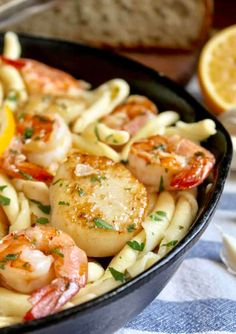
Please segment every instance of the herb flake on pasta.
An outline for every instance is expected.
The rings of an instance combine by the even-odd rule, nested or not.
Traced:
[[[10,205],[11,199],[2,195],[0,195],[0,205],[6,206]]]
[[[1,185],[0,187],[0,191],[3,191],[6,187],[7,189],[7,185]]]
[[[125,274],[120,272],[115,269],[111,267],[109,267],[109,270],[111,274],[116,281],[121,281],[123,283],[126,281]]]
[[[173,247],[177,245],[178,241],[179,240],[173,240],[169,242],[160,246],[164,247]]]
[[[137,251],[141,251],[140,252],[144,250],[145,244],[143,243],[139,243],[135,240],[131,241],[128,241],[127,244],[129,247]]]
[[[51,208],[51,206],[49,205],[45,205],[38,201],[33,199],[30,199],[31,202],[37,204],[37,206],[42,212],[46,214],[50,214]]]
[[[157,211],[156,211],[150,214],[149,216],[151,220],[155,222],[162,221],[164,220],[162,219],[167,219],[167,215],[166,212],[159,210]]]
[[[48,218],[44,217],[40,217],[36,219],[36,222],[39,224],[44,225],[49,223],[49,222]]]

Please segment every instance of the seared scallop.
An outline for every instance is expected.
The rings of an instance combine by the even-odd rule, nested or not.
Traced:
[[[114,162],[108,158],[81,154],[75,151],[69,155],[66,162],[60,166],[50,188],[50,199],[52,207],[52,214],[51,221],[54,226],[68,233],[74,239],[78,246],[84,250],[88,256],[99,257],[114,256],[141,228],[141,224],[145,217],[148,202],[146,189],[130,172],[123,164]]]

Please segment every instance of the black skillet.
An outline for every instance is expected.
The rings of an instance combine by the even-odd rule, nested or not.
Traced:
[[[181,115],[181,119],[187,122],[191,122],[207,118],[211,118],[216,122],[217,134],[211,137],[204,145],[215,155],[217,162],[214,170],[211,176],[213,185],[209,192],[205,192],[206,183],[201,186],[198,197],[199,209],[196,219],[187,235],[176,247],[173,251],[159,262],[143,273],[120,287],[91,301],[44,318],[29,322],[0,329],[0,334],[44,333],[51,334],[67,333],[94,334],[110,334],[117,330],[141,311],[155,298],[168,282],[178,268],[187,252],[197,241],[208,225],[221,195],[231,161],[232,149],[230,137],[224,128],[211,114],[183,89],[157,72],[135,62],[107,51],[103,51],[73,43],[49,39],[21,36],[20,40],[23,51],[23,57],[32,58],[61,69],[89,82],[95,87],[112,78],[123,78],[130,84],[132,93],[145,95],[156,103],[160,111],[175,110]],[[1,46],[3,40],[1,35]]]

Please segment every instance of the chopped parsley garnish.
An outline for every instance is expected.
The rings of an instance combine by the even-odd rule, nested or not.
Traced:
[[[54,185],[55,185],[61,181],[63,180],[60,178],[58,179],[51,184]]]
[[[97,175],[92,175],[94,176],[91,176],[90,180],[92,180],[90,181],[94,183],[97,182],[101,183],[102,180],[106,180],[107,178],[104,176]]]
[[[129,226],[128,224],[127,230],[129,233],[135,231],[136,229],[135,224],[130,224]]]
[[[115,229],[113,227],[113,226],[108,223],[104,220],[98,217],[97,217],[93,219],[93,221],[96,227],[97,226],[99,228],[111,230]]]
[[[21,113],[17,116],[17,118],[19,121],[25,118],[26,114],[26,113],[23,112]]]
[[[111,135],[106,136],[105,140],[106,138],[106,141],[113,137],[113,134],[109,134]]]
[[[131,241],[128,241],[127,244],[129,247],[137,251],[143,251],[145,246],[145,244],[143,243],[139,243],[135,240]]]
[[[10,91],[7,97],[7,100],[11,102],[16,102],[17,100],[17,93],[15,91],[11,91],[11,93]]]
[[[173,240],[167,243],[162,245],[162,247],[173,247],[177,245],[178,241],[179,240]]]
[[[85,195],[85,194],[84,190],[80,187],[78,187],[78,195],[81,197]]]
[[[184,229],[184,226],[180,225],[179,226],[179,230],[180,230]]]
[[[101,141],[99,134],[98,127],[97,129],[97,124],[94,129],[94,132],[98,141]]]
[[[111,267],[109,267],[109,270],[113,277],[116,281],[121,281],[123,283],[126,281],[125,276],[126,275],[122,273]]]
[[[5,267],[6,262],[2,261],[0,261],[0,269],[3,269],[4,271]]]
[[[53,254],[56,254],[63,258],[64,258],[64,254],[61,252],[59,248],[55,248],[51,250],[52,255]]]
[[[69,202],[61,201],[60,202],[59,200],[58,205],[63,205],[68,206],[71,204]]]
[[[46,214],[50,214],[51,208],[51,206],[49,205],[45,205],[38,201],[33,199],[30,199],[30,201],[36,204],[37,204],[37,206],[42,212]]]
[[[23,135],[24,139],[30,139],[33,135],[34,131],[33,128],[26,128],[24,131]]]
[[[7,206],[10,204],[11,200],[11,199],[2,195],[0,195],[0,205]]]
[[[5,266],[8,261],[12,261],[17,259],[19,256],[19,254],[17,253],[10,253],[6,255],[3,259],[3,260],[0,261],[0,269],[5,269]]]
[[[33,180],[33,177],[31,175],[20,170],[17,172],[26,179],[29,180]]]
[[[153,150],[163,150],[161,151],[165,150],[165,146],[161,144],[159,145],[155,145],[153,146]]]
[[[12,254],[7,254],[4,258],[5,261],[9,261],[16,260],[19,256],[19,254],[10,253]]]
[[[159,191],[160,194],[163,190],[164,192],[164,180],[162,175],[160,178]]]
[[[49,222],[48,218],[44,217],[40,217],[36,219],[36,221],[39,225],[40,224],[44,225],[49,223]]]
[[[162,211],[159,210],[159,211],[154,212],[149,215],[150,219],[155,222],[159,221],[163,221],[163,218],[167,218],[167,216],[166,212]]]
[[[7,189],[7,185],[3,185],[1,186],[0,187],[0,191],[3,191],[6,187]]]

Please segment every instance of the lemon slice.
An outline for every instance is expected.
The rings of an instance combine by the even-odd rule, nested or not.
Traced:
[[[223,30],[211,38],[204,47],[200,56],[198,76],[203,96],[207,105],[214,113],[218,114],[236,107],[236,24]]]
[[[13,114],[10,109],[6,104],[0,112],[0,156],[3,154],[9,145],[14,135],[15,131],[15,122]]]

